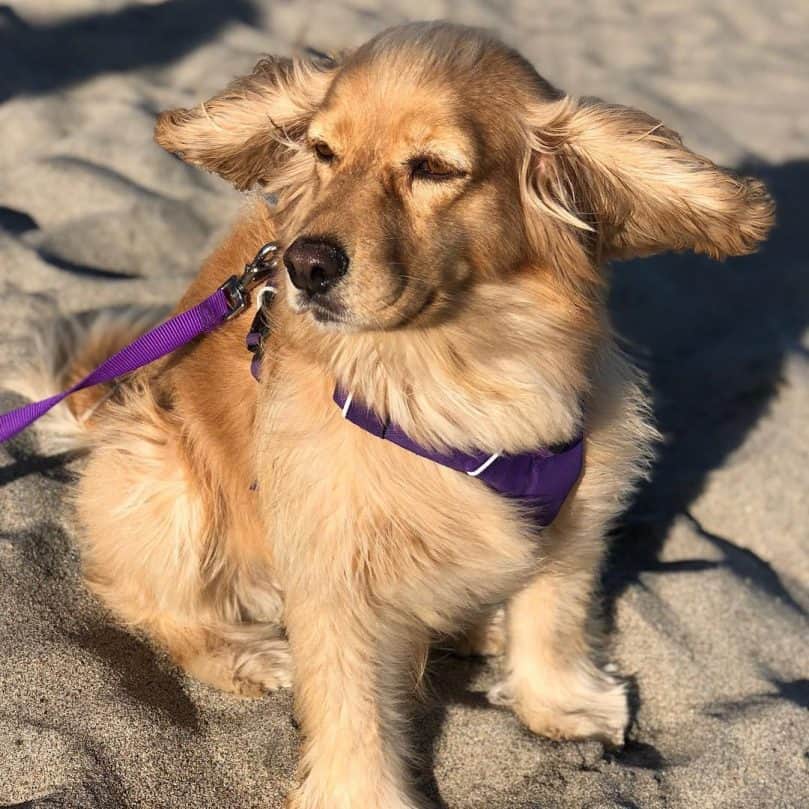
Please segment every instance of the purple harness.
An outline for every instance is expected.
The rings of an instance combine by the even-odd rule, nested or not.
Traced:
[[[421,446],[395,424],[383,421],[371,410],[338,388],[334,393],[334,400],[346,419],[365,431],[426,459],[478,479],[503,496],[520,502],[541,528],[551,523],[579,478],[583,467],[584,439],[580,437],[561,447],[516,454],[465,453],[453,450],[443,454]],[[247,304],[249,289],[275,271],[276,243],[269,243],[262,248],[240,277],[233,276],[212,295],[196,306],[175,316],[147,332],[104,362],[87,376],[67,390],[41,401],[30,403],[0,416],[0,443],[7,441],[74,392],[115,379],[154,361],[189,343],[243,311]],[[267,303],[274,297],[274,287],[266,286],[259,294],[259,308],[247,337],[247,347],[254,354],[251,369],[255,378],[259,376],[263,343],[270,329],[264,315]]]
[[[553,521],[580,476],[583,464],[583,436],[555,450],[543,449],[511,455],[507,454],[469,453],[453,450],[443,453],[425,448],[413,440],[396,424],[384,422],[371,410],[337,388],[333,396],[335,403],[341,408],[345,418],[372,435],[391,442],[421,457],[480,480],[502,496],[521,501],[538,526],[547,526]]]

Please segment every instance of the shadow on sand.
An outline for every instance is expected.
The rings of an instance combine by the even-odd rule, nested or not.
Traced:
[[[721,467],[766,411],[781,382],[784,361],[789,351],[801,353],[800,340],[809,325],[809,249],[802,218],[809,205],[809,161],[798,161],[776,166],[746,166],[741,169],[764,179],[777,201],[777,226],[760,253],[720,264],[692,255],[669,255],[617,266],[611,306],[618,331],[647,356],[642,362],[651,376],[656,420],[665,438],[651,481],[645,485],[617,530],[604,580],[610,607],[623,590],[647,571],[666,575],[721,566],[799,611],[803,610],[770,565],[745,548],[702,527],[689,511],[711,472]],[[721,561],[695,560],[662,563],[658,556],[673,520],[682,514],[722,555]]]
[[[0,101],[19,94],[38,94],[65,87],[100,74],[146,67],[156,67],[172,62],[213,38],[228,24],[235,21],[254,23],[257,19],[256,11],[248,0],[167,0],[153,5],[133,4],[114,11],[76,16],[55,23],[29,24],[8,5],[0,5]]]

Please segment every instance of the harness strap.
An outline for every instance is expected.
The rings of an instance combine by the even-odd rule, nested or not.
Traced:
[[[332,398],[346,419],[365,431],[426,459],[478,479],[502,496],[517,500],[529,511],[533,521],[541,527],[547,526],[554,520],[582,472],[584,460],[584,437],[580,436],[566,444],[552,449],[542,448],[518,454],[469,452],[457,450],[437,451],[423,446],[415,441],[399,425],[384,421],[372,410],[353,396],[337,387]]]
[[[353,394],[336,386],[333,395],[333,400],[345,419],[364,431],[380,439],[386,440],[411,453],[479,480],[500,495],[518,501],[539,528],[551,525],[580,477],[584,462],[584,439],[581,435],[566,444],[517,454],[452,451],[440,452],[421,445],[396,424],[382,419],[374,410],[358,400]],[[256,380],[260,380],[264,343],[270,332],[270,325],[265,315],[268,306],[273,300],[275,289],[270,286],[258,293],[258,309],[246,339],[246,347],[253,355],[251,371]]]

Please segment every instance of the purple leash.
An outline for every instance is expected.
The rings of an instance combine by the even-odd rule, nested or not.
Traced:
[[[9,440],[75,392],[103,383],[132,372],[186,345],[198,337],[212,331],[247,307],[249,289],[275,270],[277,244],[272,242],[264,245],[240,277],[232,276],[215,292],[199,304],[173,317],[147,332],[105,361],[87,376],[68,389],[46,399],[30,403],[0,416],[0,443]]]

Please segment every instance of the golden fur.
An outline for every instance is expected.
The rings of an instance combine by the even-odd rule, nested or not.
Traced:
[[[350,55],[317,63],[272,58],[201,106],[160,115],[157,142],[183,158],[258,194],[179,304],[180,309],[200,300],[272,238],[287,246],[301,234],[327,235],[343,243],[352,265],[334,293],[341,315],[328,320],[283,277],[260,387],[250,379],[243,341],[249,318],[242,317],[177,355],[141,372],[106,399],[88,421],[93,450],[77,493],[87,582],[123,622],[148,634],[192,674],[221,688],[249,695],[293,681],[303,740],[299,784],[288,800],[295,809],[403,809],[427,805],[410,782],[403,702],[421,673],[426,648],[436,637],[469,634],[488,653],[506,646],[505,676],[490,698],[510,706],[531,730],[555,738],[593,738],[620,745],[628,719],[624,684],[600,668],[591,617],[606,532],[647,468],[654,439],[643,380],[617,347],[605,307],[609,259],[686,248],[719,257],[753,251],[772,225],[772,203],[759,181],[735,176],[685,148],[676,134],[639,111],[565,96],[539,77],[521,57],[481,31],[442,24],[416,24],[388,30]],[[586,470],[554,524],[540,533],[517,507],[478,482],[370,436],[344,420],[330,398],[335,380],[425,445],[489,451],[524,451],[586,434]],[[501,604],[506,615],[488,629],[479,624]],[[443,177],[424,177],[412,168],[423,159]],[[89,344],[81,362],[103,346]]]

